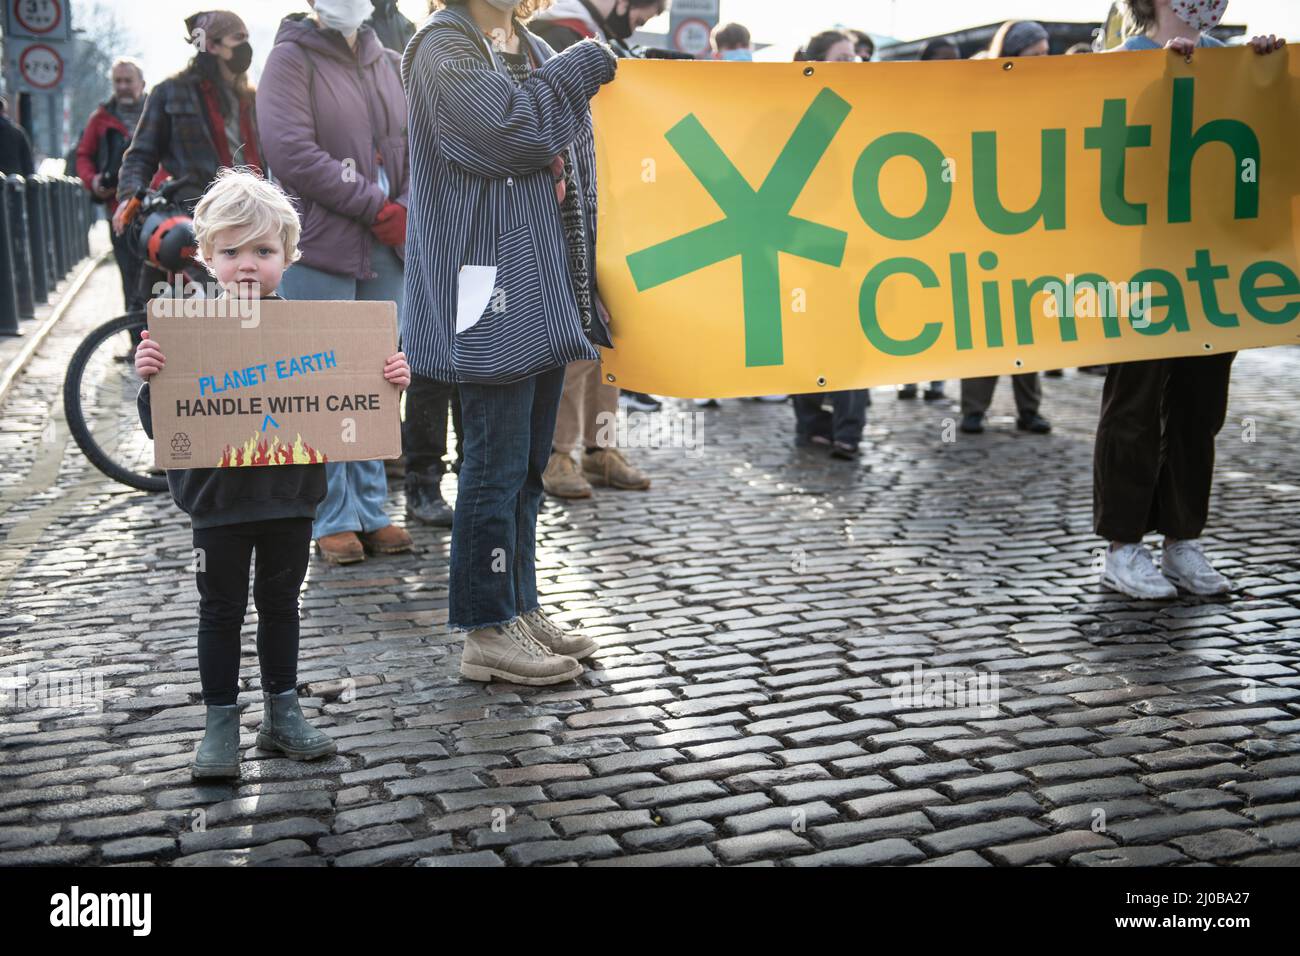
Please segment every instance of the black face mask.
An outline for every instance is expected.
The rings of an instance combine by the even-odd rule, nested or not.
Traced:
[[[251,45],[247,42],[236,45],[232,50],[233,54],[227,65],[231,72],[237,75],[246,72],[251,65],[253,55]]]
[[[630,11],[622,13],[611,12],[605,21],[605,31],[609,37],[620,40],[626,40],[632,36],[635,30],[630,21]]]

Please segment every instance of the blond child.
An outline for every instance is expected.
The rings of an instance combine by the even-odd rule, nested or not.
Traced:
[[[238,697],[241,629],[247,608],[250,560],[257,553],[252,595],[258,612],[257,646],[262,679],[263,719],[257,738],[258,747],[301,761],[336,753],[335,742],[303,717],[296,692],[299,633],[299,593],[309,561],[313,518],[327,486],[323,464],[247,468],[168,470],[168,482],[174,501],[192,518],[193,546],[199,557],[196,581],[200,597],[198,639],[199,668],[207,724],[190,771],[194,779],[238,777],[240,727]],[[246,299],[273,299],[285,269],[297,259],[300,228],[296,211],[278,187],[249,171],[222,170],[195,209],[195,232],[200,254],[219,285],[218,294]],[[143,428],[153,438],[149,379],[166,365],[163,353],[146,330],[135,357],[136,370],[145,381],[137,398]],[[400,351],[385,361],[385,379],[403,389],[411,382],[405,356]]]

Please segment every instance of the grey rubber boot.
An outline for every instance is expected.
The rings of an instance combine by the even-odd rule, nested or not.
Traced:
[[[333,739],[323,732],[313,727],[302,714],[296,690],[291,689],[278,694],[264,694],[264,711],[263,722],[256,740],[257,746],[265,750],[281,753],[293,760],[310,760],[336,753],[337,748]]]
[[[236,705],[207,705],[205,734],[196,751],[191,768],[191,779],[221,779],[238,778],[239,772],[240,706]]]

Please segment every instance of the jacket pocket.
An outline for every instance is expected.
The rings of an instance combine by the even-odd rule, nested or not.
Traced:
[[[453,364],[462,378],[468,381],[495,382],[513,381],[552,367],[556,361],[541,283],[540,262],[530,225],[525,225],[501,233],[497,240],[496,283],[478,320],[454,336],[452,351]]]

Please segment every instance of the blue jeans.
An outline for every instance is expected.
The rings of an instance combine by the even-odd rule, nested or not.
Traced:
[[[327,495],[318,507],[312,534],[314,539],[341,532],[372,532],[392,524],[385,511],[387,484],[384,463],[379,460],[348,462],[335,462],[326,464]],[[404,275],[402,263],[392,248],[374,242],[371,253],[371,266],[376,275],[374,279],[360,279],[328,273],[301,264],[293,265],[284,273],[279,290],[283,298],[297,300],[361,301],[395,301],[400,315],[404,294]]]
[[[450,554],[449,624],[453,630],[471,630],[502,624],[537,608],[535,558],[537,517],[543,496],[542,474],[548,464],[566,368],[560,367],[511,385],[460,384],[465,456],[459,478]]]

